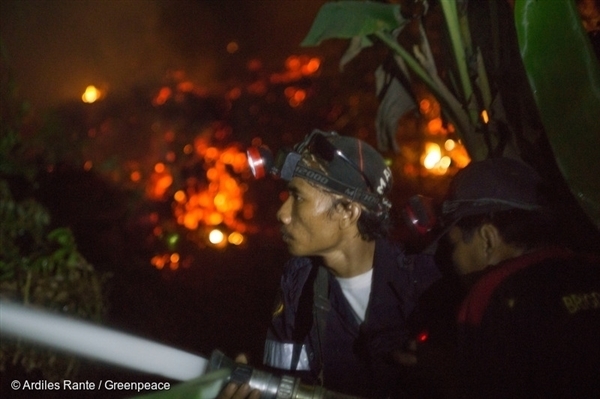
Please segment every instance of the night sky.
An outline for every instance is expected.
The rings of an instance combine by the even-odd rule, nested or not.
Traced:
[[[241,68],[252,58],[259,57],[266,67],[282,64],[285,57],[299,50],[299,44],[308,31],[313,20],[324,0],[75,0],[3,0],[0,4],[0,23],[2,40],[22,96],[38,107],[54,105],[62,101],[79,98],[87,85],[93,84],[113,92],[126,89],[133,85],[158,83],[169,69],[182,69],[198,84],[210,86]],[[240,49],[232,55],[226,51],[227,43],[236,41]]]

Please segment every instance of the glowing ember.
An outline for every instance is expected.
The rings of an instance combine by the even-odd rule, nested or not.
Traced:
[[[424,99],[419,102],[419,108],[422,114],[426,114],[430,112],[431,112],[431,103],[428,99]]]
[[[157,163],[154,168],[154,172],[151,176],[147,187],[146,188],[146,192],[149,198],[157,200],[162,199],[174,180],[173,179],[170,173],[162,163]]]
[[[237,42],[233,41],[232,41],[228,43],[226,48],[228,53],[232,54],[238,51],[239,50],[239,46]]]
[[[271,83],[287,83],[296,81],[305,76],[313,75],[319,71],[321,63],[321,59],[316,57],[309,57],[304,55],[300,56],[293,55],[288,57],[285,63],[286,71],[279,74],[274,74],[270,77]]]
[[[431,134],[444,134],[445,132],[443,128],[442,122],[441,118],[435,118],[431,120],[430,120],[427,125],[428,129]]]
[[[424,157],[422,162],[425,167],[431,170],[437,166],[441,159],[441,151],[439,145],[429,142],[425,146],[425,152]]]
[[[221,231],[217,229],[213,229],[209,234],[209,240],[212,244],[216,245],[221,244],[224,240],[225,236],[224,235]]]
[[[456,132],[454,126],[450,123],[445,124],[442,118],[440,105],[433,96],[427,96],[419,101],[419,110],[424,119],[423,133],[426,141],[424,150],[420,155],[419,160],[424,169],[417,168],[417,165],[405,165],[404,169],[404,173],[410,176],[415,176],[420,174],[441,176],[451,171],[462,168],[471,161],[463,145],[458,141],[447,136]],[[487,113],[483,110],[482,119],[485,121],[487,117]]]
[[[488,114],[486,110],[484,110],[481,112],[481,116],[484,123],[487,124],[489,122],[489,118]]]
[[[241,245],[244,241],[244,237],[241,233],[237,232],[232,232],[228,237],[228,242],[234,245]]]
[[[164,87],[159,90],[159,92],[153,101],[153,105],[158,106],[156,105],[161,105],[165,104],[167,100],[171,97],[172,93],[171,89],[168,87]]]
[[[86,103],[93,103],[101,98],[102,94],[101,91],[91,84],[89,87],[88,85],[82,97],[82,101]]]
[[[175,192],[173,196],[173,210],[177,223],[190,230],[196,230],[204,226],[223,226],[235,233],[229,240],[230,244],[239,245],[245,240],[242,234],[246,229],[246,225],[240,218],[240,214],[247,219],[253,215],[253,206],[244,203],[243,196],[247,188],[244,184],[240,183],[232,173],[239,174],[246,172],[247,168],[246,156],[241,150],[234,146],[221,149],[211,145],[206,137],[202,136],[196,139],[194,144],[195,154],[202,162],[203,169],[206,171],[204,176],[196,176],[186,180],[186,187]],[[209,242],[215,244],[227,243],[225,236],[216,241],[210,234],[218,234],[213,230],[208,236]],[[161,180],[157,180],[154,186],[154,193],[163,188],[160,184]],[[164,172],[161,167],[155,173]]]

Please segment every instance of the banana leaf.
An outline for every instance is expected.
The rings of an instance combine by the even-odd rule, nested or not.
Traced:
[[[379,66],[375,72],[376,88],[376,93],[380,99],[376,120],[377,142],[379,150],[386,151],[392,150],[396,153],[401,152],[395,137],[398,128],[398,122],[407,112],[416,108],[416,102],[412,93],[395,77],[386,71],[383,66]]]
[[[527,75],[544,127],[558,166],[572,193],[588,216],[592,219],[596,227],[600,227],[600,158],[597,153],[600,147],[600,66],[591,46],[588,36],[584,30],[574,2],[570,0],[554,1],[518,0],[515,4],[515,20],[520,50]]]
[[[306,37],[302,42],[300,46],[318,46],[322,41],[335,38],[344,39],[367,36],[382,30],[391,31],[407,23],[400,13],[400,8],[398,4],[392,5],[372,2],[354,1],[338,1],[324,4],[319,11]]]
[[[414,55],[399,45],[396,39],[397,33],[405,27],[408,21],[400,13],[400,6],[396,4],[387,4],[364,1],[339,1],[324,4],[319,11],[307,35],[300,45],[305,46],[315,46],[327,39],[353,39],[350,51],[342,58],[342,66],[371,43],[367,36],[372,35],[378,38],[399,56],[408,68],[417,75],[442,104],[445,112],[455,125],[459,134],[473,159],[482,159],[485,148],[478,135],[473,134],[474,128],[463,108],[462,104],[448,89],[438,76],[432,59],[421,53]],[[390,113],[382,109],[378,118],[392,118],[388,121],[378,121],[379,146],[386,146],[386,136],[390,136],[386,130],[392,124],[397,122],[398,112]],[[389,94],[388,102],[406,103],[407,95],[404,90],[397,86],[398,90]],[[400,94],[400,98],[391,98],[394,93]]]

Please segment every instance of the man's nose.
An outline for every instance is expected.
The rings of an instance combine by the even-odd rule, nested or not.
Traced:
[[[290,197],[288,197],[283,203],[277,212],[276,217],[277,215],[277,220],[281,223],[285,225],[289,224],[291,220],[290,203]]]

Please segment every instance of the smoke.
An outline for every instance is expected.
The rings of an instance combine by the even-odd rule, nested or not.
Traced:
[[[210,85],[223,78],[224,72],[233,73],[252,56],[261,56],[269,60],[278,59],[297,49],[324,0],[272,0],[250,1],[218,0],[120,0],[114,1],[92,0],[3,0],[0,6],[0,32],[21,96],[39,107],[51,106],[67,100],[79,99],[87,85],[92,84],[113,91],[126,90],[135,84],[150,84],[163,78],[168,70],[183,69],[199,84]],[[230,41],[236,41],[241,49],[235,54],[227,54],[226,47]]]
[[[157,73],[165,65],[163,61],[174,56],[155,33],[159,15],[156,1],[129,0],[109,1],[96,1],[92,0],[68,1],[34,0],[18,1],[10,0],[2,5],[2,38],[7,49],[9,60],[22,95],[34,104],[51,105],[65,100],[79,98],[87,85],[92,84],[110,89],[142,80]]]

